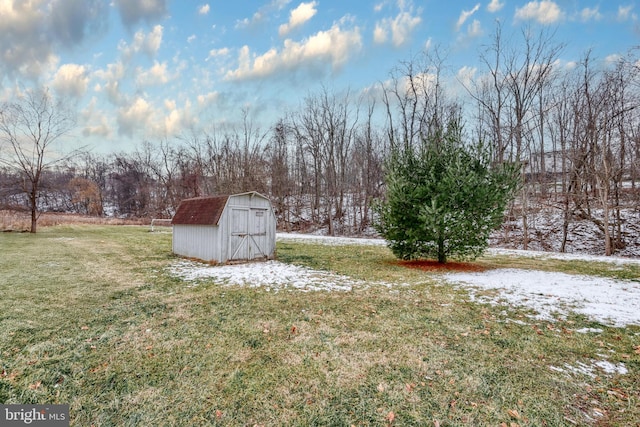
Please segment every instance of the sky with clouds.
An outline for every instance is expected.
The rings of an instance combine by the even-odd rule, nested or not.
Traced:
[[[447,52],[447,63],[453,75],[460,72],[471,78],[483,71],[478,56],[483,47],[490,44],[498,20],[506,34],[518,34],[524,26],[555,31],[555,41],[566,44],[560,59],[567,62],[579,60],[589,48],[601,60],[622,55],[640,43],[637,0],[543,0],[539,1],[485,0],[481,1],[399,0],[360,1],[326,0],[181,1],[173,0],[0,0],[0,102],[14,100],[17,93],[36,85],[49,87],[57,97],[65,97],[77,109],[77,127],[70,137],[99,151],[125,150],[145,140],[161,140],[226,124],[233,125],[245,114],[265,129],[298,106],[304,97],[316,92],[323,86],[338,91],[348,89],[354,94],[368,89],[389,78],[390,70],[424,50],[438,47]]]

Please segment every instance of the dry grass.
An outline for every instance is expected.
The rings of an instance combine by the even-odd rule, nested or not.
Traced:
[[[62,213],[45,212],[40,214],[38,221],[38,227],[47,227],[63,225],[79,225],[83,224],[88,225],[146,225],[150,224],[150,220],[146,219],[130,219],[106,217],[98,217],[85,215]],[[25,232],[30,230],[31,222],[30,212],[10,210],[0,210],[0,231],[5,231]]]

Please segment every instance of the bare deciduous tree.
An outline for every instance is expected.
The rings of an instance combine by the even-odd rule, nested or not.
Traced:
[[[56,102],[47,89],[27,90],[22,96],[14,101],[4,103],[0,108],[0,141],[4,146],[0,151],[0,162],[12,168],[19,170],[23,176],[23,190],[27,197],[31,213],[31,232],[36,233],[39,206],[40,188],[43,172],[47,168],[69,157],[53,152],[52,147],[59,139],[72,130],[75,125],[74,117],[62,102]]]
[[[494,144],[495,162],[510,161],[527,163],[527,168],[523,168],[523,173],[528,173],[531,179],[537,171],[540,179],[545,180],[545,153],[544,141],[547,110],[546,100],[552,80],[554,67],[563,45],[554,42],[553,34],[544,30],[534,35],[528,27],[523,30],[521,48],[515,48],[514,44],[504,40],[501,25],[497,24],[492,43],[481,55],[481,60],[487,67],[488,74],[473,87],[467,89],[479,106],[479,118],[483,132]],[[528,215],[528,204],[535,185],[530,179],[524,181],[520,198],[521,205],[520,214],[523,226],[523,248],[527,250],[529,238]]]

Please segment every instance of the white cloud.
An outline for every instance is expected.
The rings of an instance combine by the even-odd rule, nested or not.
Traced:
[[[459,31],[466,21],[471,16],[478,11],[481,5],[479,3],[475,5],[473,9],[466,11],[468,10],[463,10],[460,15],[457,22],[455,27],[456,31]]]
[[[219,93],[214,91],[215,92],[210,92],[204,95],[199,95],[197,96],[198,106],[202,108],[205,108],[209,106],[214,104],[218,99],[219,97]]]
[[[487,9],[489,12],[494,13],[500,11],[504,6],[504,2],[500,2],[500,0],[490,0],[492,1],[488,4]]]
[[[285,8],[291,1],[292,0],[272,0],[266,8],[270,10],[273,9],[277,10],[281,10]]]
[[[132,45],[127,45],[125,42],[121,41],[119,47],[122,53],[123,58],[128,62],[130,60],[138,53],[142,52],[151,58],[155,57],[161,45],[163,36],[163,27],[160,25],[155,25],[150,33],[146,34],[142,31],[139,31],[134,34]]]
[[[205,5],[201,5],[198,9],[198,14],[202,15],[206,15],[209,13],[210,9],[210,8],[209,4],[203,4]]]
[[[150,104],[146,100],[141,97],[136,97],[132,103],[119,109],[117,118],[118,128],[118,134],[120,135],[133,136],[138,129],[143,130],[147,129],[153,115],[153,110]]]
[[[119,109],[117,117],[118,135],[132,137],[138,134],[154,137],[159,136],[174,136],[184,129],[196,124],[198,120],[192,113],[191,102],[187,99],[181,109],[175,100],[171,99],[166,99],[162,102],[162,106],[155,108],[148,100],[141,96],[136,96],[132,101]]]
[[[166,0],[141,0],[136,1],[128,0],[114,0],[113,2],[117,8],[124,24],[129,28],[140,21],[151,22],[161,18],[167,14],[167,9]]]
[[[82,133],[84,137],[96,136],[98,137],[107,138],[111,136],[111,129],[108,125],[105,117],[102,117],[99,123],[95,125],[88,125],[83,128]]]
[[[190,35],[187,39],[187,42],[190,44],[197,39],[197,36],[194,34]]]
[[[605,63],[608,64],[614,64],[618,62],[622,57],[622,55],[618,54],[609,54],[605,59]]]
[[[266,5],[262,6],[259,10],[254,13],[251,19],[247,18],[240,20],[236,21],[235,28],[239,29],[251,27],[259,24],[270,16],[274,15],[278,11],[282,10],[289,4],[291,0],[273,0]]]
[[[100,86],[97,90],[100,91],[105,90],[109,101],[116,105],[120,105],[122,101],[120,90],[120,83],[125,74],[125,68],[122,62],[119,61],[108,65],[106,70],[99,70],[94,74],[105,82],[104,87]]]
[[[290,31],[301,26],[313,17],[317,12],[316,6],[319,4],[315,1],[307,3],[300,3],[300,5],[291,11],[289,20],[287,24],[282,24],[279,28],[279,35],[283,36],[287,35]]]
[[[164,135],[175,135],[185,128],[195,123],[196,121],[191,113],[191,102],[187,100],[182,110],[178,109],[175,100],[165,100],[165,108],[170,112],[164,117],[163,130]]]
[[[273,48],[259,56],[252,55],[248,46],[243,46],[240,50],[238,58],[238,68],[227,72],[225,78],[229,80],[238,80],[270,76],[283,71],[294,70],[304,67],[324,69],[328,62],[334,70],[339,68],[346,63],[351,55],[361,49],[362,43],[359,27],[346,31],[340,28],[338,24],[334,24],[328,31],[321,31],[301,42],[294,41],[290,39],[284,40],[282,50]]]
[[[77,98],[81,98],[86,93],[89,82],[88,70],[84,66],[76,64],[64,64],[59,68],[54,77],[52,85],[55,90],[60,94]]]
[[[428,92],[435,88],[438,81],[438,77],[435,73],[425,72],[417,73],[411,77],[406,76],[402,76],[398,79],[389,79],[382,81],[378,88],[367,88],[366,90],[372,93],[377,93],[378,90],[385,91],[392,90],[401,93],[407,93],[411,91]]]
[[[484,33],[482,26],[479,20],[475,19],[466,27],[466,31],[464,33],[460,33],[457,38],[457,42],[463,44],[468,42],[473,39],[481,37]]]
[[[430,50],[433,45],[433,41],[431,37],[429,38],[428,38],[424,45],[424,47],[425,51],[426,51]]]
[[[144,86],[159,85],[167,83],[170,79],[167,70],[167,63],[165,62],[159,63],[158,61],[154,61],[154,65],[149,69],[144,71],[140,69],[138,71],[136,81],[139,86]]]
[[[145,40],[144,47],[144,51],[147,52],[151,56],[155,56],[160,47],[162,41],[163,31],[163,27],[160,25],[155,25],[152,32],[148,34]]]
[[[384,43],[387,41],[388,35],[386,28],[386,24],[383,28],[382,22],[381,24],[380,22],[376,24],[373,35],[374,42],[380,44]]]
[[[404,10],[405,6],[403,2],[399,1],[400,11],[395,17],[391,17],[385,18],[377,22],[373,34],[374,42],[379,44],[386,43],[390,38],[393,45],[399,47],[409,41],[412,32],[423,20],[418,16],[413,16],[413,8],[410,7],[409,10]]]
[[[41,8],[43,1],[19,2],[4,0],[0,2],[0,66],[0,84],[4,77],[11,77],[15,74],[36,80],[41,74],[51,71],[59,60],[53,51],[52,39],[46,33],[43,29],[48,27],[47,16]]]
[[[108,28],[108,24],[109,8],[108,3],[100,0],[56,0],[55,2],[49,1],[42,2],[44,7],[41,10],[48,21],[48,26],[39,30],[48,33],[49,38],[53,38],[66,47],[73,47],[83,42],[87,36],[91,38],[104,31]],[[33,5],[41,2],[32,0],[25,2],[20,2],[14,1],[14,3],[21,3]]]
[[[83,127],[82,132],[83,136],[86,137],[94,136],[104,138],[109,138],[112,134],[112,130],[108,123],[105,112],[101,112],[94,117],[90,117],[93,121],[89,122]]]
[[[483,35],[483,31],[479,20],[473,20],[471,24],[469,24],[467,31],[467,37],[471,38],[475,38],[479,37]]]
[[[241,20],[237,20],[236,23],[235,28],[238,29],[244,28],[249,26],[251,24],[251,20],[248,18],[244,18]]]
[[[48,79],[56,70],[60,60],[57,52],[62,48],[74,48],[82,44],[87,38],[97,37],[107,29],[108,13],[108,2],[101,0],[19,0],[0,0],[0,86],[6,79],[15,83],[22,78],[37,81],[43,78]]]
[[[635,7],[633,5],[630,5],[626,6],[619,6],[618,8],[618,12],[617,16],[619,21],[626,21],[630,19],[634,19],[634,21],[637,17],[636,14],[633,14],[632,11]]]
[[[83,121],[84,125],[82,132],[83,136],[87,137],[92,136],[98,136],[104,138],[111,136],[111,128],[108,124],[107,119],[107,114],[103,111],[97,109],[97,101],[96,97],[92,97],[86,108],[81,111],[80,115]]]
[[[476,79],[477,69],[476,67],[464,66],[459,69],[456,75],[457,80],[461,82],[466,88],[472,87],[472,82]]]
[[[164,104],[165,109],[169,110],[173,110],[176,109],[176,101],[172,99],[165,99]]]
[[[230,52],[229,48],[223,47],[225,48],[214,49],[210,50],[209,53],[208,58],[212,58],[221,56],[225,56],[229,54]]]
[[[402,81],[400,82],[403,93],[415,89],[420,92],[428,93],[435,89],[438,82],[438,78],[437,74],[425,72],[416,74],[412,79],[408,77],[404,77]]]
[[[534,20],[541,24],[552,24],[563,19],[564,15],[559,6],[554,1],[546,0],[540,1],[532,1],[520,8],[516,8],[515,17],[520,20]]]
[[[594,20],[599,20],[602,18],[602,14],[599,12],[599,8],[598,7],[592,8],[587,8],[589,7],[582,9],[580,12],[580,20],[583,22],[588,22]]]

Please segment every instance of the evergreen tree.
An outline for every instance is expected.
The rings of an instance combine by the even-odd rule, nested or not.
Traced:
[[[491,153],[483,144],[465,145],[462,140],[462,131],[456,122],[451,122],[445,130],[429,138],[419,147],[407,146],[393,150],[386,165],[386,179],[387,189],[386,200],[377,204],[376,209],[379,216],[376,228],[387,241],[394,255],[402,259],[436,259],[443,264],[449,256],[461,259],[475,259],[487,248],[489,234],[502,223],[506,206],[513,197],[518,186],[520,167],[516,164],[491,165]]]

